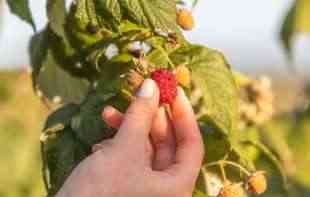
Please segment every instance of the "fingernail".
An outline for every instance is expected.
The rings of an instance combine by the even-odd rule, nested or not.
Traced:
[[[109,106],[108,106],[106,107],[105,107],[102,113],[102,117],[105,118],[110,116],[115,110],[113,107]]]
[[[137,94],[138,97],[148,98],[152,98],[150,97],[154,96],[154,92],[156,85],[154,81],[150,79],[145,79],[147,80],[144,80],[142,87],[140,89]]]

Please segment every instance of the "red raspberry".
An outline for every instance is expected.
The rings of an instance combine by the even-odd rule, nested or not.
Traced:
[[[159,69],[151,73],[151,77],[157,84],[159,88],[160,92],[160,103],[163,104],[170,104],[175,98],[177,94],[177,81],[175,76],[171,71],[161,68],[163,69]]]

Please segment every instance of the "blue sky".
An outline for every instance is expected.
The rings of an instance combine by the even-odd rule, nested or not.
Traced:
[[[203,44],[224,52],[231,64],[236,68],[245,71],[252,71],[254,68],[262,71],[269,70],[276,72],[283,69],[285,62],[285,57],[278,39],[278,31],[285,13],[290,6],[293,0],[235,0],[231,1],[227,0],[201,0],[194,12],[196,20],[196,26],[195,30],[185,34],[192,42]],[[25,24],[20,22],[16,17],[8,13],[7,7],[5,7],[4,22],[0,31],[0,66],[19,66],[28,64],[27,47],[27,43],[32,32],[30,27]],[[30,0],[36,22],[39,28],[43,28],[45,21],[44,0]],[[302,63],[307,60],[303,55],[299,55]],[[304,51],[306,48],[298,46],[299,51]]]

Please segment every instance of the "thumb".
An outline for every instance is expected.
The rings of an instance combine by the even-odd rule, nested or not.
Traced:
[[[159,91],[155,82],[150,79],[146,79],[143,84],[139,91],[138,91],[136,99],[132,102],[127,111],[124,115],[124,117],[117,135],[115,136],[115,140],[120,142],[117,142],[122,145],[128,145],[131,147],[137,147],[141,148],[149,138],[150,131],[152,126],[153,120],[155,116],[158,109],[159,101]]]

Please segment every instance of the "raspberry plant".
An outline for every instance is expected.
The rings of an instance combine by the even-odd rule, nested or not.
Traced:
[[[116,131],[107,127],[100,117],[102,109],[109,104],[124,112],[129,104],[139,86],[146,77],[153,77],[158,83],[167,82],[156,73],[164,71],[167,78],[175,80],[185,89],[195,110],[205,144],[206,154],[200,177],[193,196],[237,196],[241,193],[252,192],[259,194],[265,191],[267,184],[261,173],[259,173],[260,180],[253,181],[256,170],[256,162],[259,154],[263,154],[281,171],[281,166],[274,155],[260,141],[255,116],[244,116],[248,111],[247,105],[256,105],[257,109],[265,109],[260,104],[266,100],[260,88],[255,89],[255,81],[244,83],[245,77],[234,72],[222,53],[204,46],[190,43],[183,35],[181,27],[185,30],[193,29],[194,22],[190,11],[180,7],[185,3],[173,0],[75,0],[67,10],[65,0],[47,0],[47,12],[48,22],[43,30],[37,32],[26,0],[17,1],[7,0],[12,12],[16,14],[22,19],[31,24],[35,32],[30,42],[29,53],[31,58],[33,87],[37,94],[53,111],[48,118],[41,135],[41,145],[43,165],[43,174],[48,196],[54,196],[61,187],[72,170],[85,158],[90,154],[93,145],[113,136]],[[209,187],[210,176],[218,175],[219,190],[211,195],[214,186]],[[161,95],[163,103],[169,103],[174,96],[174,90],[164,89],[166,95]],[[253,189],[253,182],[262,187]],[[262,111],[260,114],[270,116],[269,112]]]

